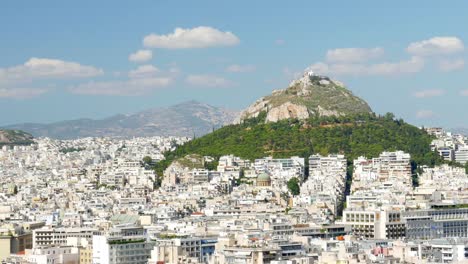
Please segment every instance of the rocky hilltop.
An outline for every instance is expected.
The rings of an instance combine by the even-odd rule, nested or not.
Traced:
[[[342,116],[354,114],[371,113],[372,111],[368,104],[362,99],[356,96],[340,82],[330,79],[329,77],[317,75],[310,71],[306,70],[302,77],[291,82],[288,88],[281,90],[274,90],[271,95],[261,98],[254,103],[242,112],[237,122],[250,118],[258,116],[261,112],[266,112],[266,122],[274,122],[285,119],[293,118],[302,119],[306,119],[312,116],[322,117],[325,116]]]
[[[33,143],[33,136],[29,134],[19,130],[6,130],[0,129],[0,146],[8,145],[12,146],[17,145],[28,145],[32,143]]]
[[[121,114],[102,119],[81,119],[64,121],[47,124],[27,123],[8,126],[5,128],[12,129],[20,129],[28,132],[37,137],[48,137],[60,139],[70,139],[84,137],[117,136],[122,137],[145,136],[188,136],[186,137],[201,136],[210,132],[214,129],[230,123],[238,116],[238,112],[232,111],[222,108],[213,106],[195,101],[187,101],[170,107],[150,109],[133,114],[126,115]]]

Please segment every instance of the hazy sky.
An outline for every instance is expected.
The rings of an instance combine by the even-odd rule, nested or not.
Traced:
[[[119,113],[131,113],[148,108],[166,106],[191,99],[234,109],[241,109],[274,89],[285,88],[292,78],[309,66],[317,72],[328,75],[343,82],[357,95],[365,99],[377,113],[392,112],[416,125],[439,125],[447,127],[468,126],[468,76],[465,64],[466,52],[463,42],[468,41],[468,1],[462,1],[190,1],[25,1],[17,0],[0,2],[0,125],[24,122],[47,122],[84,117],[99,118]]]

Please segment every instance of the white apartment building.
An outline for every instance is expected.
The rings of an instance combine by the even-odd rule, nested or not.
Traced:
[[[400,151],[394,152],[382,152],[378,158],[367,159],[364,157],[360,157],[353,162],[354,167],[353,178],[353,183],[351,189],[352,192],[360,189],[367,189],[374,185],[380,185],[385,182],[398,182],[399,185],[412,186],[410,154]]]
[[[297,177],[302,180],[304,177],[304,170],[305,162],[304,158],[293,156],[293,157],[281,159],[275,159],[271,157],[267,157],[260,159],[256,159],[254,163],[254,167],[257,172],[272,172],[276,170],[281,171],[292,171],[292,176]]]
[[[93,235],[99,234],[98,229],[94,228],[55,228],[45,227],[39,229],[33,230],[33,248],[37,248],[43,246],[48,246],[53,245],[57,246],[62,245],[67,245],[67,238],[84,238],[91,242]]]
[[[153,250],[151,252],[151,258],[149,261],[150,264],[154,264],[163,262],[169,264],[181,263],[186,260],[192,260],[192,263],[207,263],[213,254],[217,240],[212,238],[190,237],[184,238],[158,238]]]
[[[467,162],[468,162],[468,146],[462,146],[458,148],[459,149],[455,151],[455,161],[459,163],[464,164]]]
[[[342,223],[343,224],[351,226],[352,234],[358,237],[369,239],[395,239],[405,237],[405,233],[406,227],[399,210],[386,209],[380,210],[370,210],[344,209]]]
[[[326,156],[322,156],[319,154],[315,154],[317,155],[311,155],[309,158],[309,172],[314,171],[327,170],[325,171],[335,170],[342,171],[342,168],[346,168],[346,160],[344,155],[336,154],[334,154]]]
[[[123,225],[112,228],[107,235],[99,235],[93,236],[93,264],[112,264],[116,263],[123,264],[146,264],[150,257],[151,243],[147,241],[144,229],[141,227]]]
[[[79,264],[80,262],[79,249],[75,247],[65,246],[60,247],[56,246],[51,247],[42,247],[30,249],[26,249],[25,254],[23,255],[16,255],[21,257],[22,260],[30,263],[41,264]]]

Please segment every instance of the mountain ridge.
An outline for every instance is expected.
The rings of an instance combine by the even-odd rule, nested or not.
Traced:
[[[238,112],[218,107],[213,106],[193,100],[190,100],[167,107],[152,108],[132,114],[118,114],[100,119],[83,118],[71,120],[60,121],[46,124],[38,123],[26,123],[4,126],[8,129],[17,129],[25,131],[37,137],[48,137],[60,139],[71,139],[85,137],[111,136],[120,137],[147,136],[185,136],[190,137],[197,136],[201,136],[213,130],[231,122],[236,118]]]

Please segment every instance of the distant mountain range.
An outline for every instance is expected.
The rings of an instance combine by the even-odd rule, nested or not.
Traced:
[[[468,136],[468,128],[460,127],[456,127],[458,128],[448,129],[447,131],[458,134],[462,134],[463,135]]]
[[[190,137],[197,136],[201,136],[210,132],[214,129],[230,123],[238,116],[238,112],[225,109],[194,101],[188,101],[179,104],[164,108],[155,108],[128,115],[120,114],[102,119],[82,119],[63,121],[48,124],[32,123],[14,124],[3,128],[10,129],[21,130],[31,134],[35,137],[47,137],[59,139],[71,139],[83,137],[91,137],[114,136],[122,137],[145,136],[185,136]]]

